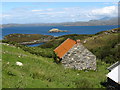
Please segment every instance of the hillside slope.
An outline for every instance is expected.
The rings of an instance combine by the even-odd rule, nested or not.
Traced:
[[[50,48],[48,49],[52,48],[53,49],[60,45],[62,42],[68,38],[70,38],[74,40],[80,39],[82,44],[86,47],[97,56],[97,58],[107,63],[111,63],[111,64],[116,62],[116,61],[120,60],[120,38],[119,40],[120,32],[120,28],[116,28],[111,30],[105,31],[103,31],[96,34],[86,35],[83,34],[83,35],[74,34],[70,35],[66,35],[58,37],[55,39],[40,46],[40,47],[45,49],[48,48],[46,49]]]
[[[108,71],[105,69],[110,65],[103,62],[97,61],[97,71],[81,71],[69,69],[64,69],[64,67],[60,64],[58,64],[54,63],[52,58],[47,58],[39,56],[34,55],[24,51],[22,49],[12,46],[8,44],[1,45],[3,46],[2,53],[3,57],[2,58],[3,63],[2,68],[3,68],[2,73],[3,76],[2,79],[3,88],[98,88],[103,87],[101,84],[102,81],[103,83],[106,79],[106,75]],[[18,61],[23,63],[23,66],[17,66],[16,63]]]
[[[15,42],[26,45],[27,44],[32,44],[37,43],[46,42],[51,40],[54,39],[54,36],[47,35],[35,34],[11,34],[4,36],[4,40]]]

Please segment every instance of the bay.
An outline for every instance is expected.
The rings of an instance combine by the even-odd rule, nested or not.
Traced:
[[[2,37],[0,37],[0,39],[4,39],[2,38],[7,35],[16,33],[23,34],[38,34],[47,35],[51,35],[56,37],[64,35],[73,34],[93,34],[97,33],[101,31],[104,31],[109,30],[114,28],[118,28],[118,26],[116,25],[107,25],[103,26],[27,26],[11,27],[7,27],[2,29]],[[62,30],[68,30],[68,32],[51,33],[47,32],[51,29],[52,29],[55,28]],[[37,43],[39,44],[26,45],[29,47],[35,47],[43,44],[45,43]]]
[[[25,46],[31,47],[35,47],[45,44],[43,43],[38,43],[36,44],[27,45]]]
[[[106,26],[27,26],[13,27],[7,27],[2,29],[2,38],[6,35],[15,33],[26,34],[37,34],[50,35],[55,36],[55,37],[64,35],[73,34],[94,34],[99,32],[102,31],[110,30],[111,29],[119,27],[116,25],[108,25]],[[51,33],[47,32],[51,29],[53,28],[56,28],[62,30],[68,30],[68,32],[53,33]]]

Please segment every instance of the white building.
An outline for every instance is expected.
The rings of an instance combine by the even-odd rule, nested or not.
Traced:
[[[117,62],[109,67],[108,66],[108,70],[111,71],[106,75],[107,77],[107,81],[110,86],[118,89],[119,88],[120,90],[120,61]]]

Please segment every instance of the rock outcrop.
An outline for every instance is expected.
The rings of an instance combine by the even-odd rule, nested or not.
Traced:
[[[47,32],[52,33],[63,32],[69,32],[67,30],[63,30],[55,29],[55,28],[50,30]]]

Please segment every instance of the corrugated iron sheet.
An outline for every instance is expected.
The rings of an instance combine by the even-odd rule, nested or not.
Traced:
[[[54,50],[58,57],[61,58],[76,44],[76,41],[73,40],[68,38],[67,40],[66,40]]]

